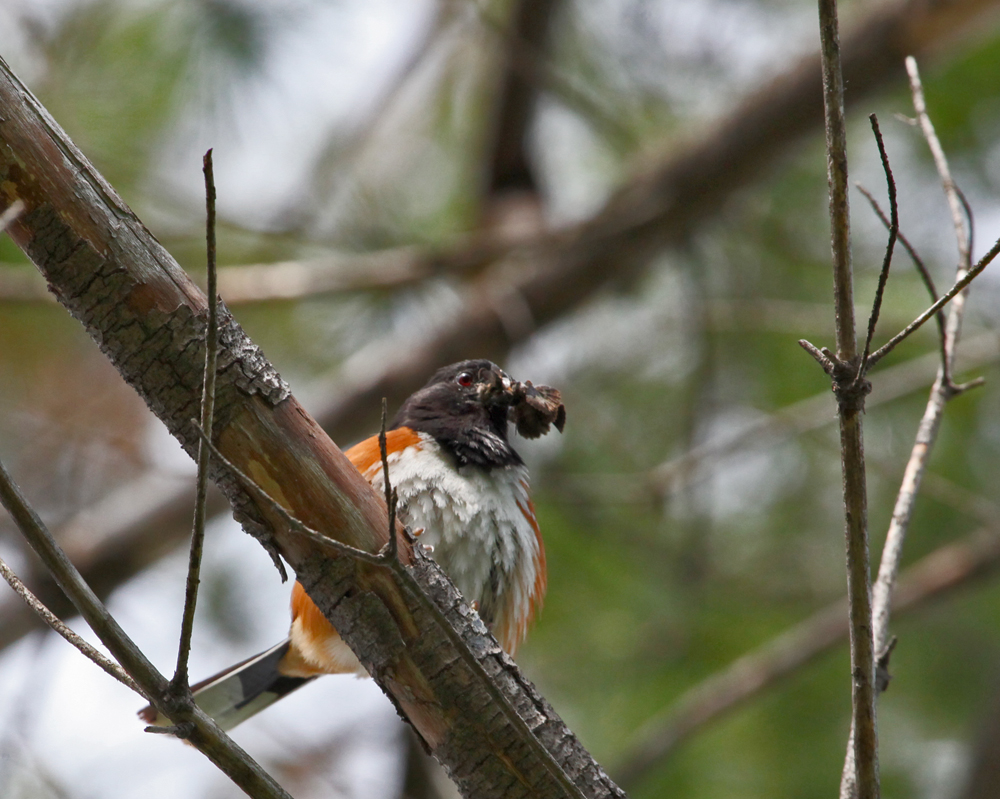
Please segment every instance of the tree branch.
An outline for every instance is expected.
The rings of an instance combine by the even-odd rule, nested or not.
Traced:
[[[502,650],[438,566],[401,546],[400,563],[435,608],[435,613],[400,580],[399,573],[357,558],[332,557],[328,547],[295,531],[268,505],[248,494],[234,475],[213,461],[212,477],[229,498],[239,520],[277,559],[278,553],[292,566],[309,595],[359,657],[365,667],[469,797],[566,797],[561,781],[534,753],[524,733],[536,738],[575,787],[587,797],[623,796]],[[207,300],[19,82],[0,62],[0,184],[6,194],[25,200],[26,212],[10,227],[11,236],[45,275],[59,298],[84,324],[106,354],[191,455],[201,440],[193,420],[203,366],[197,356],[206,328]],[[306,525],[357,549],[376,552],[386,540],[387,510],[368,483],[298,403],[267,360],[223,307],[220,311],[215,444],[219,451]],[[492,691],[501,691],[522,720],[519,730],[504,713],[493,712]]]
[[[863,399],[870,389],[861,371],[862,365],[857,357],[850,242],[847,153],[843,84],[836,0],[819,0],[820,31],[833,261],[837,351],[832,374],[839,412],[845,517],[848,595],[851,636],[852,718],[848,760],[841,782],[841,799],[877,799],[879,795],[878,751],[874,680],[874,658],[872,646],[870,578],[867,521],[867,499],[862,427]]]
[[[136,682],[116,663],[108,658],[73,631],[49,610],[24,584],[2,559],[0,559],[0,574],[17,594],[24,600],[25,605],[35,612],[42,621],[112,677],[140,695],[148,699]],[[6,480],[7,476],[4,470],[0,479]],[[0,470],[4,469],[0,463]]]
[[[943,295],[904,329],[897,334],[878,350],[872,354],[869,360],[869,366],[873,366],[883,357],[893,350],[898,344],[917,330],[927,321],[938,313],[943,307],[962,293],[971,283],[1000,253],[1000,238],[988,252],[970,269],[960,276],[947,292]]]
[[[206,191],[206,251],[208,302],[208,316],[206,328],[204,366],[201,396],[200,426],[210,445],[213,427],[218,343],[218,304],[216,258],[216,192],[211,148],[204,156],[203,163]],[[197,485],[194,517],[177,662],[170,690],[183,694],[190,693],[188,665],[200,577],[207,512],[207,495],[210,454],[205,441],[200,441],[197,450]]]
[[[878,321],[885,289],[890,271],[895,244],[899,234],[898,209],[896,187],[881,132],[875,114],[870,114],[869,117],[876,140],[887,183],[887,191],[890,209],[890,217],[888,227],[889,234],[878,282],[872,311],[870,315],[864,350],[860,361],[857,379],[864,378],[872,341]]]
[[[292,799],[268,774],[241,749],[207,716],[187,697],[168,697],[167,692],[168,683],[125,633],[76,570],[0,463],[0,500],[28,542],[84,618],[118,662],[141,688],[141,693],[154,702],[158,710],[185,726],[185,738],[201,751],[241,788],[256,799]]]
[[[899,241],[907,252],[925,285],[930,296],[932,302],[936,302],[939,297],[933,280],[924,262],[913,246],[902,232],[898,230],[897,235]],[[860,184],[856,184],[857,188],[868,201],[874,211],[888,231],[891,227],[891,221],[886,215],[870,192]],[[944,313],[940,311],[934,316],[938,326],[943,363],[946,362],[944,358],[946,334],[946,319]]]
[[[872,606],[874,651],[880,654],[890,646],[889,630],[890,602],[902,556],[902,549],[931,450],[936,440],[947,401],[958,394],[950,379],[965,306],[966,290],[956,297],[949,310],[942,346],[942,362],[923,415],[897,497],[882,554],[878,575],[874,585]],[[959,193],[951,177],[947,161],[928,116],[915,60],[909,57],[906,62],[915,108],[920,125],[936,163],[951,210],[956,232],[958,251],[957,280],[969,273],[971,256],[963,219],[963,204],[959,199]]]

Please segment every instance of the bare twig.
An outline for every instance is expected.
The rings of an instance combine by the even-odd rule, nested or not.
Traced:
[[[971,265],[970,236],[965,227],[965,217],[971,215],[952,178],[946,157],[938,139],[927,111],[916,60],[911,56],[907,56],[905,63],[918,122],[930,149],[943,186],[951,214],[956,236],[960,266],[967,271]]]
[[[888,647],[890,601],[902,554],[902,548],[931,450],[937,437],[945,405],[957,392],[950,378],[964,312],[966,291],[955,298],[949,310],[944,336],[942,365],[929,397],[904,474],[884,546],[878,575],[873,588],[873,633],[876,653]],[[952,213],[958,249],[957,278],[969,272],[970,251],[963,216],[968,219],[971,227],[971,210],[963,201],[951,177],[947,160],[928,115],[916,63],[913,58],[907,58],[906,64],[911,83],[914,105],[924,136],[933,154]]]
[[[879,360],[890,352],[902,341],[918,329],[954,298],[961,294],[971,283],[1000,253],[1000,238],[991,248],[971,269],[967,271],[952,285],[950,289],[912,322],[878,350],[872,354],[869,360],[869,367],[874,366]]]
[[[396,513],[397,499],[395,491],[392,487],[390,482],[386,435],[387,423],[387,399],[382,398],[382,415],[379,436],[379,444],[383,473],[385,501],[388,511],[388,541],[386,547],[386,558],[394,560],[398,558],[398,541],[396,531]]]
[[[142,694],[151,699],[159,710],[169,717],[191,727],[188,739],[239,786],[251,796],[272,799],[291,799],[287,793],[245,752],[226,736],[224,732],[188,698],[168,696],[168,682],[130,639],[83,579],[0,463],[0,500],[25,538],[111,654],[140,687]]]
[[[886,645],[888,638],[889,606],[893,588],[901,559],[903,545],[928,459],[941,422],[944,405],[949,397],[943,377],[943,372],[939,372],[919,426],[914,445],[907,463],[897,497],[882,554],[878,575],[873,587],[873,631],[875,651],[880,652]]]
[[[952,186],[961,204],[968,230],[968,236],[966,252],[968,253],[968,260],[971,261],[971,253],[974,248],[974,237],[975,233],[974,216],[970,205],[963,191],[952,181]]]
[[[215,210],[216,195],[211,148],[203,158],[206,192],[206,235],[207,251],[208,315],[205,337],[205,364],[201,405],[201,427],[210,441],[213,426],[218,338],[218,300],[216,262]],[[198,472],[195,510],[177,664],[171,687],[175,691],[185,692],[189,690],[188,663],[199,584],[205,532],[210,452],[200,444],[197,461]]]
[[[907,252],[924,283],[933,302],[939,298],[933,279],[919,254],[901,231],[897,231],[897,238]],[[891,222],[870,192],[860,184],[855,184],[858,189],[868,201],[875,213],[886,228],[890,228]],[[946,317],[942,310],[934,315],[939,329],[939,336],[943,362],[945,349],[946,335]]]
[[[846,131],[836,0],[820,0],[819,4],[824,105],[827,146],[827,167],[830,198],[831,238],[834,267],[835,308],[837,319],[837,357],[844,362],[852,361],[856,353],[852,271],[851,262]]]
[[[836,366],[833,354],[825,347],[819,348],[804,339],[800,339],[798,343],[804,349],[814,358],[829,376],[833,377],[836,370]]]
[[[622,786],[633,789],[655,767],[698,731],[736,709],[783,678],[797,671],[842,642],[849,634],[845,597],[814,613],[803,621],[699,682],[662,711],[650,718],[636,734],[613,772]],[[1000,534],[994,529],[983,528],[959,541],[942,546],[903,571],[893,601],[893,610],[897,617],[918,609],[927,603],[994,571],[1000,566]]]
[[[22,494],[5,468],[0,462],[0,499],[18,528],[49,570],[55,576],[64,592],[71,597],[78,610],[129,674],[146,688],[153,684],[159,690],[165,687],[166,682],[121,629],[73,566]],[[112,639],[113,646],[105,639]]]
[[[117,664],[91,645],[72,630],[49,610],[24,584],[0,557],[0,573],[10,586],[39,617],[52,629],[112,677],[145,698],[149,698],[132,678]]]
[[[958,252],[958,265],[956,271],[956,280],[960,279],[971,270],[971,262],[973,223],[973,213],[964,195],[954,182],[947,159],[928,113],[916,60],[911,55],[905,61],[917,119],[934,160],[950,210],[955,233]],[[959,337],[967,291],[961,291],[953,301],[946,326],[943,360],[945,384],[951,390],[962,389],[953,385],[951,379],[952,365]]]
[[[851,636],[852,715],[854,769],[841,780],[841,798],[875,799],[879,796],[878,751],[874,680],[874,655],[872,647],[866,484],[862,429],[862,411],[867,384],[860,376],[854,317],[848,196],[848,175],[842,74],[836,0],[819,0],[820,29],[833,259],[838,373],[834,377],[834,391],[837,396],[840,422],[847,561],[847,574]]]
[[[204,430],[196,425],[201,441],[215,459],[235,475],[243,486],[256,498],[264,502],[281,517],[288,527],[339,554],[375,565],[384,565],[384,559],[382,555],[365,551],[341,542],[336,539],[326,536],[303,523],[220,452],[211,441]]]
[[[869,320],[866,340],[863,353],[858,369],[856,380],[862,380],[867,367],[867,361],[880,312],[885,288],[889,274],[893,253],[899,230],[898,209],[895,184],[876,115],[872,113],[869,117],[876,140],[887,183],[887,191],[890,209],[889,234],[882,266],[880,273],[871,314]]]

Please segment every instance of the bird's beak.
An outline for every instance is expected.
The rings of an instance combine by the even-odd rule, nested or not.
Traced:
[[[516,394],[516,388],[518,384],[502,371],[497,369],[492,372],[492,380],[483,388],[483,395],[489,397],[492,402],[501,405],[510,405],[514,403]]]

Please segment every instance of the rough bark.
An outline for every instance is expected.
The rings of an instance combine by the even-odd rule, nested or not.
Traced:
[[[257,505],[218,463],[212,472],[246,530],[290,564],[312,597],[468,797],[623,796],[502,650],[433,562],[403,545],[401,554],[421,588],[457,632],[472,656],[455,646],[452,633],[420,596],[403,587],[390,569],[348,557],[336,557],[322,544],[289,530],[270,507]],[[57,298],[82,322],[104,352],[190,454],[195,451],[202,350],[207,311],[205,297],[0,60],[0,201],[5,208],[19,198],[27,208],[7,231],[44,274]],[[356,548],[374,552],[386,541],[388,524],[384,504],[300,404],[263,355],[223,307],[220,316],[215,442],[224,455],[304,523]]]

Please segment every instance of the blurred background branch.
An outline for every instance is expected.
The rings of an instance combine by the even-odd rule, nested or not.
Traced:
[[[837,484],[828,388],[792,342],[832,336],[822,174],[818,169],[820,111],[814,4],[805,0],[572,0],[531,4],[509,0],[370,0],[364,2],[213,0],[13,0],[0,6],[0,51],[196,280],[202,279],[200,154],[214,145],[220,194],[220,294],[340,444],[375,432],[382,395],[392,407],[444,360],[491,354],[513,374],[563,387],[571,419],[563,439],[517,445],[531,465],[552,575],[547,608],[518,660],[604,762],[626,762],[637,730],[707,679],[809,618],[843,593],[834,493],[809,489]],[[183,567],[175,550],[187,530],[194,479],[135,398],[59,310],[39,301],[44,288],[9,243],[0,239],[0,453],[15,467],[76,563],[166,668],[174,652],[155,633],[174,624],[158,608],[178,608]],[[852,175],[871,188],[883,182],[863,116],[877,111],[900,188],[900,225],[939,287],[951,284],[951,217],[918,131],[892,117],[911,114],[902,57],[920,56],[927,98],[955,177],[979,211],[977,240],[997,238],[1000,43],[993,1],[909,2],[845,8],[844,46]],[[0,724],[0,794],[23,784],[45,797],[78,783],[97,796],[227,795],[184,752],[161,760],[134,731],[133,705],[71,671],[15,600],[0,597],[0,705],[24,708]],[[996,580],[964,581],[974,569],[951,572],[966,587],[897,620],[892,689],[881,700],[883,794],[941,799],[984,764],[991,747],[983,695],[996,690]],[[842,693],[846,649],[833,643],[766,692],[649,763],[632,796],[829,796],[840,770],[835,755],[848,721]],[[391,710],[357,681],[330,679],[239,732],[264,763],[294,770],[296,796],[399,796],[414,764]],[[955,378],[985,375],[986,387],[952,401],[912,519],[903,569],[991,525],[999,469],[996,287],[988,269],[970,305]],[[209,673],[266,645],[287,625],[286,592],[224,517],[209,526],[203,596],[192,654],[192,672]],[[872,530],[885,530],[938,356],[935,336],[925,329],[882,364],[867,410]],[[886,240],[881,224],[864,209],[853,219],[859,296],[871,296]],[[882,314],[882,330],[899,329],[927,305],[921,278],[897,268]],[[102,735],[66,719],[67,686],[101,704]],[[30,578],[33,564],[0,521],[0,557]],[[69,612],[58,591],[35,572],[32,586],[59,613]],[[127,795],[106,773],[132,774]]]

